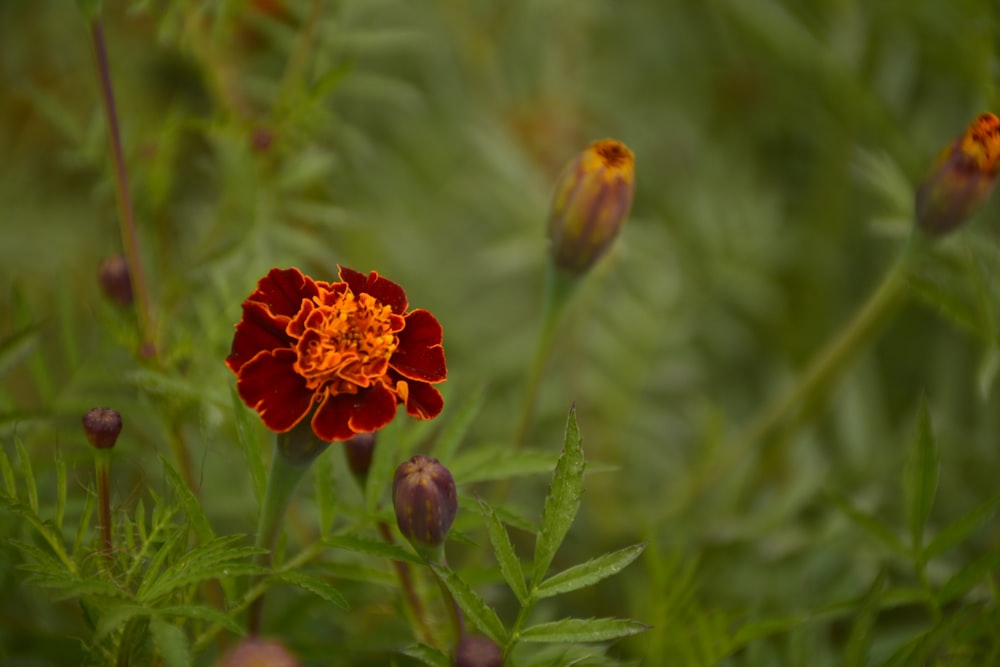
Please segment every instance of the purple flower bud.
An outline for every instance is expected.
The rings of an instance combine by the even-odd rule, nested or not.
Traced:
[[[299,662],[279,641],[250,637],[241,641],[221,662],[218,667],[299,667]]]
[[[454,479],[449,471],[435,459],[417,455],[400,465],[395,472],[393,484],[393,503],[399,529],[417,550],[426,554],[428,549],[438,548],[443,545],[457,512],[457,497]]]
[[[362,433],[344,441],[345,454],[349,468],[359,483],[363,484],[367,477],[372,461],[376,440],[376,433]]]
[[[462,637],[456,648],[454,667],[501,667],[503,658],[501,648],[487,637],[466,635]]]
[[[122,255],[114,255],[103,260],[99,269],[98,280],[103,292],[109,299],[122,306],[128,306],[132,304],[134,299],[129,269],[126,258]]]
[[[116,410],[106,408],[94,408],[88,411],[82,418],[83,429],[90,444],[99,449],[113,448],[122,429],[122,420],[120,415]]]
[[[606,138],[593,143],[570,163],[561,176],[557,184],[551,210],[548,227],[551,257],[556,267],[571,274],[581,275],[587,271],[606,251],[619,232],[631,208],[635,186],[634,155],[623,143]]]

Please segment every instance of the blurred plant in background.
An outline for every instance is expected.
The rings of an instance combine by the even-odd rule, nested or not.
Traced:
[[[803,0],[411,2],[399,0],[241,0],[63,4],[8,0],[0,4],[0,262],[0,661],[5,665],[121,664],[214,665],[254,646],[283,647],[302,665],[478,664],[555,665],[994,664],[1000,657],[997,599],[1000,410],[994,384],[1000,365],[1000,241],[994,183],[995,135],[972,123],[982,112],[995,111],[1000,11],[987,0],[817,3]],[[243,299],[272,267],[297,267],[318,280],[335,281],[338,264],[372,268],[405,286],[409,301],[431,311],[442,326],[449,370],[441,415],[432,421],[393,420],[371,443],[336,443],[315,459],[288,506],[273,550],[255,541],[275,437],[241,401],[225,363]],[[573,286],[573,301],[552,324],[551,354],[543,348],[549,208],[560,172],[593,139],[619,138],[636,156],[632,216],[608,250]],[[458,501],[442,558],[409,549],[393,516],[392,472],[415,454],[434,457],[453,477]],[[86,11],[100,11],[144,287],[119,224],[121,199]],[[96,480],[79,419],[96,405],[114,407],[124,425],[113,450],[99,450]],[[248,610],[266,592],[260,639],[245,640]],[[540,368],[537,398],[525,398],[533,368]]]

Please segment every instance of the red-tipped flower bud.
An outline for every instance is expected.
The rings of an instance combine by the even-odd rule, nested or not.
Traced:
[[[83,416],[82,423],[86,436],[91,445],[99,449],[113,448],[122,429],[122,420],[120,415],[117,411],[110,408],[93,408]]]
[[[362,433],[344,441],[344,450],[349,468],[359,483],[364,484],[370,468],[376,442],[376,433]]]
[[[443,545],[457,512],[457,497],[454,479],[450,472],[436,460],[422,455],[417,455],[400,465],[395,472],[393,484],[393,503],[399,529],[418,551],[425,555],[432,555],[434,551]]]
[[[291,653],[278,641],[250,637],[240,642],[219,664],[219,667],[299,667],[299,663]]]
[[[959,227],[981,206],[993,189],[1000,166],[1000,119],[990,113],[984,113],[975,119],[965,132],[943,151],[917,191],[915,207],[917,225],[925,233],[933,237],[941,236]]]
[[[556,267],[572,274],[583,274],[602,256],[616,237],[630,210],[635,188],[634,155],[623,143],[606,138],[593,143],[570,163],[561,176],[556,187],[548,227],[551,257]]]
[[[120,254],[103,259],[99,269],[98,280],[102,290],[109,299],[122,306],[128,306],[132,304],[134,299],[129,269],[126,258]]]
[[[461,639],[456,649],[454,667],[501,667],[503,658],[501,648],[487,637],[466,635]]]

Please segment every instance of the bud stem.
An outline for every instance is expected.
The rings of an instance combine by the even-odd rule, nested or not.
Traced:
[[[114,167],[116,193],[120,216],[120,230],[132,282],[140,329],[141,343],[140,354],[149,357],[155,356],[154,325],[151,314],[149,293],[145,279],[129,190],[126,165],[124,160],[114,96],[103,31],[99,18],[93,18],[90,26],[95,62],[101,90],[101,98],[106,121],[112,160]]]
[[[525,392],[521,416],[514,444],[515,449],[521,449],[526,443],[534,418],[539,390],[551,351],[555,332],[567,305],[579,284],[580,277],[560,270],[548,261],[546,265],[545,288],[541,326],[534,359]]]
[[[108,560],[112,559],[113,546],[112,533],[112,524],[110,498],[110,461],[112,449],[95,449],[95,469],[97,484],[101,537],[102,535],[102,551]]]
[[[428,623],[423,606],[417,593],[411,573],[409,565],[401,561],[391,560],[403,589],[405,599],[419,627],[418,638],[430,645],[435,645],[433,633]],[[389,525],[384,521],[380,521],[378,525],[381,534],[387,543],[393,544],[394,540]]]

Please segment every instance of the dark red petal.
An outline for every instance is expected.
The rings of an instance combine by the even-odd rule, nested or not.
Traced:
[[[274,314],[292,317],[300,310],[302,299],[310,299],[319,295],[319,289],[314,281],[310,277],[303,275],[299,269],[293,267],[288,269],[273,269],[259,281],[257,288],[247,301],[256,301],[267,305]]]
[[[398,334],[399,346],[390,359],[390,365],[402,375],[410,379],[434,383],[445,381],[447,372],[444,352],[441,346],[442,338],[442,326],[431,313],[422,309],[412,311],[406,317],[406,327]]]
[[[374,432],[384,427],[391,422],[397,412],[397,400],[395,395],[381,383],[377,383],[369,390],[364,392],[365,404],[350,417],[350,427],[356,432]]]
[[[395,313],[404,314],[408,306],[408,301],[404,290],[396,283],[380,276],[374,271],[370,272],[367,277],[360,273],[346,267],[340,267],[340,278],[347,283],[355,294],[368,293],[381,303],[390,306]]]
[[[226,359],[227,366],[234,372],[238,373],[241,367],[263,350],[272,350],[287,347],[291,344],[291,338],[284,333],[289,319],[285,316],[274,316],[263,303],[247,301],[243,306],[243,318],[236,326],[230,354]]]
[[[408,397],[406,403],[406,410],[409,415],[419,419],[431,419],[437,416],[443,408],[443,399],[437,389],[427,383],[411,380],[408,384]]]
[[[264,351],[243,365],[239,373],[237,388],[239,395],[248,406],[256,410],[267,427],[276,432],[287,432],[306,416],[312,404],[314,394],[306,388],[304,379],[294,371],[293,364],[298,355],[292,350],[280,349],[273,352]]]
[[[355,435],[349,424],[351,414],[358,406],[359,394],[341,394],[334,396],[327,396],[319,406],[313,416],[311,424],[314,432],[321,440],[329,442],[347,440]]]

